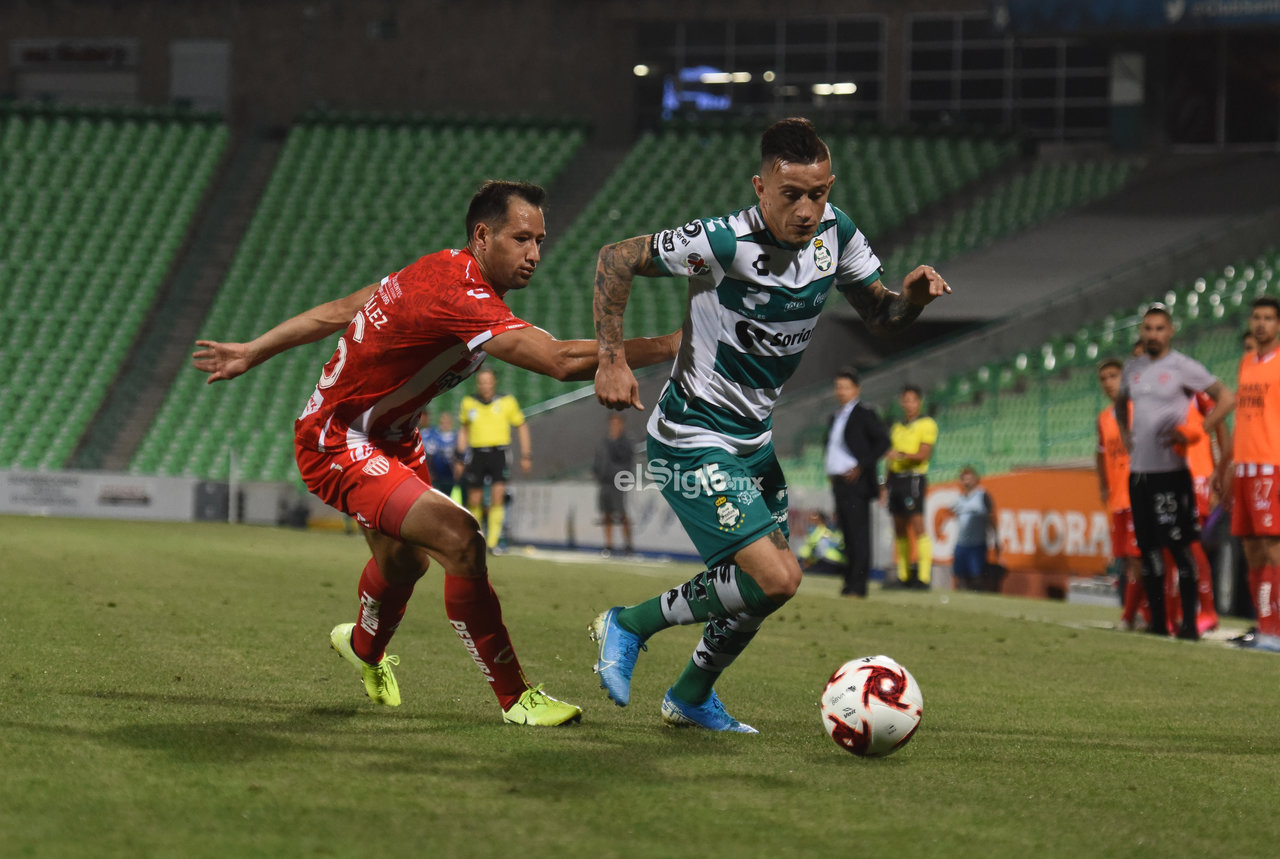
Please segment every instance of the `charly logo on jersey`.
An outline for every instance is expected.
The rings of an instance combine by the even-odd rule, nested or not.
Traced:
[[[833,262],[831,252],[826,248],[822,239],[814,239],[814,258],[815,264],[819,271],[826,272],[831,269]]]
[[[686,266],[691,276],[695,276],[707,274],[711,269],[702,255],[696,252],[692,252],[685,258]]]
[[[716,509],[718,527],[724,531],[736,530],[741,526],[743,519],[741,510],[724,496],[717,496],[714,502]]]

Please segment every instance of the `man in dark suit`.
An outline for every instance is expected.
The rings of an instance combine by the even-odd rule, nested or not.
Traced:
[[[835,397],[839,406],[828,428],[825,459],[826,471],[832,486],[836,519],[843,534],[848,565],[845,572],[842,594],[865,598],[871,562],[871,534],[870,505],[878,495],[877,462],[890,447],[890,438],[886,427],[874,411],[860,402],[860,380],[855,368],[843,368],[836,375],[834,382]]]

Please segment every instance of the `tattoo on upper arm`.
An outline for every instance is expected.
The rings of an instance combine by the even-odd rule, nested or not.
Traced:
[[[919,316],[923,308],[911,302],[903,295],[889,291],[881,281],[877,280],[865,288],[848,292],[848,299],[873,333],[880,334],[891,333],[905,328]]]
[[[593,311],[598,341],[612,359],[621,353],[623,338],[622,318],[635,275],[660,276],[663,272],[652,259],[649,248],[649,236],[639,236],[601,248],[594,285]]]

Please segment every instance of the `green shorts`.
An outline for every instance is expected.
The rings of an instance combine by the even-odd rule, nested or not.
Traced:
[[[788,538],[788,495],[786,481],[771,443],[747,456],[736,456],[720,448],[681,449],[670,447],[650,437],[648,441],[648,479],[659,487],[704,561],[710,567],[724,561],[740,549],[779,527]]]

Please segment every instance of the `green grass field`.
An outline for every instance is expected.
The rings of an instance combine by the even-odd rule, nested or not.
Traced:
[[[405,705],[379,710],[365,698],[355,672],[328,649],[327,631],[353,615],[355,582],[366,557],[362,541],[344,535],[216,525],[172,525],[0,517],[0,770],[0,855],[7,857],[545,856],[726,857],[748,856],[977,857],[1272,857],[1280,853],[1273,819],[1280,801],[1280,714],[1276,656],[1098,629],[1116,609],[967,594],[876,592],[865,602],[840,599],[830,579],[807,580],[797,598],[773,617],[718,688],[732,713],[762,730],[760,736],[726,736],[663,728],[658,703],[695,644],[696,629],[676,629],[655,637],[638,664],[631,707],[614,708],[596,685],[586,624],[604,606],[643,599],[692,575],[693,567],[497,558],[491,573],[527,674],[557,696],[585,706],[583,724],[558,730],[505,727],[487,685],[445,622],[438,571],[423,580],[392,648]],[[888,759],[859,760],[838,749],[821,730],[815,702],[830,671],[851,657],[886,652],[910,668],[925,692],[925,720],[910,746]]]

